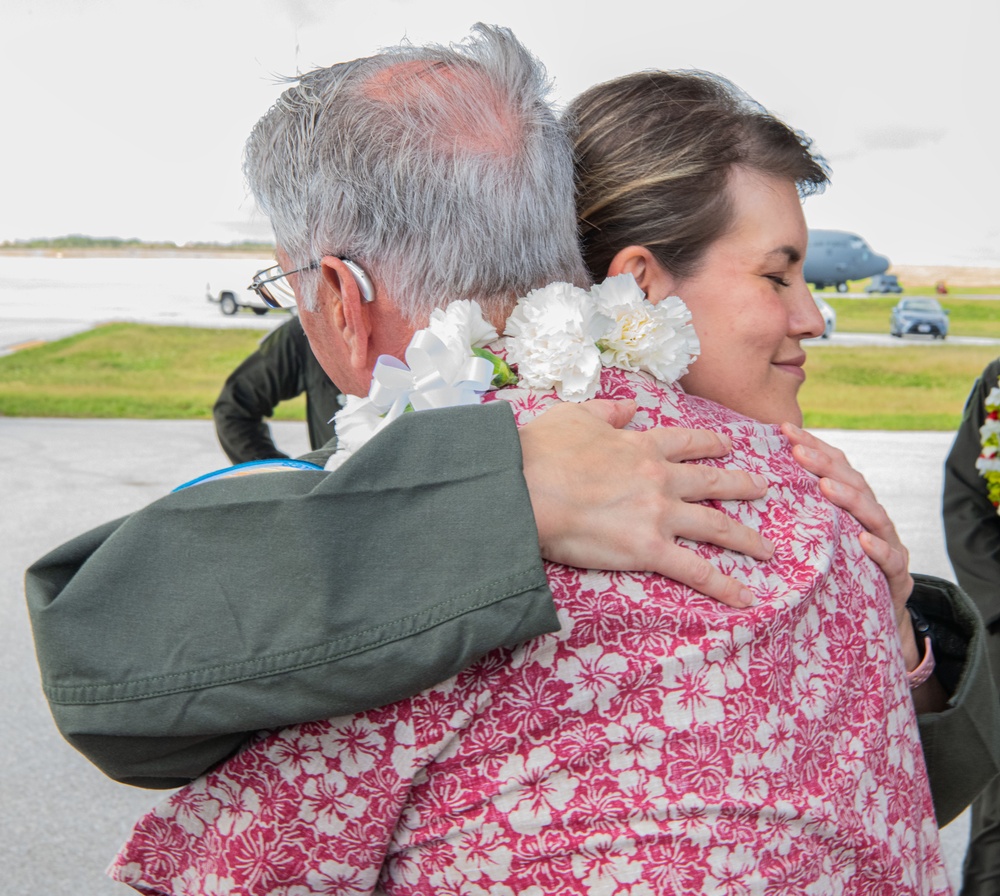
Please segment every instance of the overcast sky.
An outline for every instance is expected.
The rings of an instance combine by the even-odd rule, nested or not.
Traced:
[[[996,48],[1000,25],[998,0],[953,0],[928,6],[901,0],[736,0],[579,3],[560,0],[155,0],[4,0],[1,76],[5,133],[0,144],[0,241],[77,233],[150,239],[223,241],[271,235],[246,194],[240,170],[242,145],[251,128],[282,90],[276,78],[370,53],[406,37],[415,42],[460,40],[476,20],[506,25],[547,65],[560,103],[594,82],[646,68],[703,68],[724,74],[790,123],[808,133],[833,166],[833,186],[804,206],[810,226],[855,230],[896,264],[964,264],[1000,266],[1000,79]]]

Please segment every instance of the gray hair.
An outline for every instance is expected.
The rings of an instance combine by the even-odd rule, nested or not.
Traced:
[[[587,283],[575,227],[572,157],[569,141],[547,101],[549,85],[544,69],[508,29],[479,24],[461,45],[416,47],[404,43],[368,57],[309,72],[288,89],[255,127],[246,144],[244,170],[252,193],[272,223],[277,243],[297,269],[327,255],[350,258],[362,265],[376,281],[376,292],[387,291],[411,323],[420,323],[432,310],[460,297],[480,301],[486,312],[507,310],[511,299],[554,280]],[[314,309],[319,274],[309,270],[299,275],[297,289],[304,308]]]

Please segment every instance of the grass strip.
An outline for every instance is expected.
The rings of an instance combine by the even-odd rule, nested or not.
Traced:
[[[955,430],[960,422],[965,402],[973,383],[987,363],[997,357],[998,347],[925,342],[897,347],[844,347],[813,345],[808,348],[807,380],[799,394],[807,427],[823,428],[899,430]]]
[[[211,408],[226,377],[255,348],[262,335],[257,331],[122,324],[108,324],[74,336],[0,357],[0,415],[17,416],[170,419],[211,419]],[[816,344],[809,346],[808,379],[799,394],[807,426],[826,428],[904,430],[954,430],[958,426],[966,398],[977,375],[998,353],[997,346],[954,345],[947,342],[915,342],[891,347],[844,347]],[[278,406],[277,419],[304,419],[303,397]]]
[[[891,309],[899,302],[900,296],[857,299],[845,298],[836,298],[834,294],[820,293],[837,313],[837,330],[841,332],[870,333],[889,333]],[[1000,301],[992,299],[953,299],[946,297],[938,297],[943,308],[949,311],[950,335],[1000,338]]]
[[[83,333],[0,357],[0,414],[10,416],[164,419],[210,419],[213,405],[227,376],[256,348],[262,336],[261,331],[236,329],[209,329],[118,323],[103,325]],[[280,419],[304,419],[304,397],[279,405],[275,416]]]

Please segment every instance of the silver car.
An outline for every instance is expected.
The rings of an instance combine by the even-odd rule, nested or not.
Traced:
[[[892,310],[890,321],[890,336],[899,337],[912,334],[932,336],[936,339],[945,339],[949,330],[949,311],[943,308],[936,299],[927,297],[902,298]]]
[[[829,339],[836,327],[836,311],[819,295],[813,294],[814,300],[824,320],[824,331],[820,336],[824,339]]]

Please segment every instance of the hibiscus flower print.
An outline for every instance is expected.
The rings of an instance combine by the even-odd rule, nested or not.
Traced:
[[[386,745],[386,738],[379,732],[379,727],[366,718],[352,718],[333,730],[331,735],[323,739],[322,751],[325,756],[339,765],[342,772],[349,777],[355,776],[372,768],[381,757]]]
[[[724,714],[723,698],[726,693],[726,675],[718,664],[708,662],[703,653],[694,649],[687,649],[679,656],[665,658],[663,665],[663,686],[665,693],[662,704],[662,716],[668,726],[683,730],[702,724],[710,725],[720,722]]]
[[[195,836],[203,835],[207,825],[215,821],[221,811],[221,803],[207,792],[206,783],[202,780],[176,794],[165,804],[155,811],[164,818],[174,818],[184,831]]]
[[[596,704],[600,710],[606,712],[609,704],[619,692],[622,674],[629,668],[625,658],[596,645],[581,648],[572,658],[559,661],[556,667],[556,677],[569,685],[569,691],[573,694],[572,709],[583,714],[589,712]]]
[[[500,824],[486,824],[474,831],[463,834],[456,849],[458,864],[467,879],[476,882],[483,880],[502,881],[508,877],[513,853],[506,844]]]
[[[513,756],[500,769],[501,792],[493,802],[507,817],[512,828],[519,833],[533,833],[552,823],[553,813],[563,809],[573,796],[580,782],[567,771],[557,765],[555,756],[548,747],[539,747],[532,750],[527,757]]]
[[[609,764],[612,770],[619,771],[639,766],[651,771],[656,769],[662,764],[664,756],[663,746],[666,736],[664,732],[653,727],[641,715],[633,713],[625,716],[620,724],[612,723],[607,727],[605,733],[607,742],[611,749]]]
[[[321,778],[310,779],[303,785],[299,817],[314,826],[321,834],[332,836],[339,834],[346,824],[348,820],[362,816],[368,805],[367,801],[361,797],[348,791],[348,781],[342,774],[331,772]]]
[[[354,893],[360,896],[371,893],[372,881],[369,874],[362,873],[356,868],[333,861],[328,861],[320,864],[318,868],[308,873],[307,878],[310,894],[330,894],[330,896],[349,896]]]

